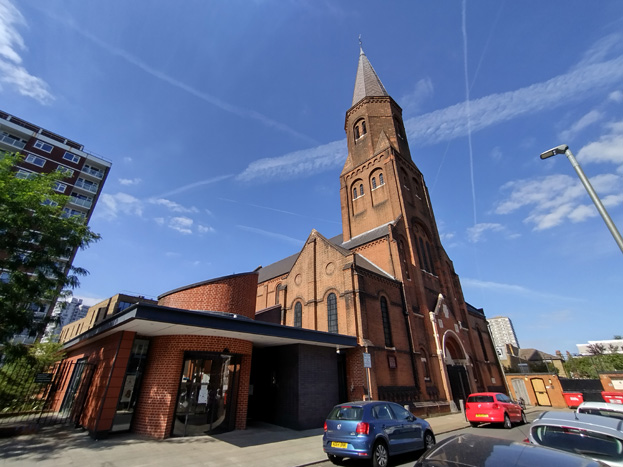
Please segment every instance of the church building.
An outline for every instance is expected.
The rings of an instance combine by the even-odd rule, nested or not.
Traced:
[[[412,159],[403,124],[401,108],[388,94],[365,54],[361,50],[351,108],[344,119],[349,152],[339,179],[343,233],[330,239],[313,229],[300,252],[257,270],[190,284],[161,294],[157,302],[118,295],[89,309],[87,316],[63,328],[60,338],[67,355],[53,375],[45,406],[86,429],[96,439],[127,430],[156,438],[202,435],[242,429],[255,422],[267,422],[299,430],[320,427],[331,408],[339,402],[370,399],[395,401],[421,416],[458,409],[472,391],[507,391],[483,311],[466,304],[458,278],[440,240],[425,180]]]
[[[483,311],[470,306],[464,299],[459,279],[441,243],[429,194],[422,174],[412,159],[404,127],[401,108],[388,93],[365,54],[361,49],[351,108],[346,112],[345,127],[348,155],[340,176],[340,197],[343,233],[328,239],[314,229],[299,253],[260,269],[257,293],[256,318],[290,326],[357,337],[357,347],[339,352],[340,400],[383,399],[409,404],[415,413],[428,413],[431,406],[454,409],[471,391],[505,391],[502,374]]]

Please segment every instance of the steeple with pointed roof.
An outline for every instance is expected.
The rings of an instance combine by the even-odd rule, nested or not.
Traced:
[[[381,81],[365,54],[361,46],[360,47],[360,53],[354,91],[353,95],[352,106],[353,106],[365,97],[378,96],[389,96]]]

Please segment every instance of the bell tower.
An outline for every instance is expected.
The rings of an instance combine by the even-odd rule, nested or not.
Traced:
[[[347,111],[345,121],[348,150],[348,155],[340,177],[343,232],[343,240],[347,241],[356,236],[394,220],[402,216],[408,224],[419,210],[427,207],[423,177],[412,160],[404,128],[401,108],[389,95],[364,52],[361,48],[351,108]]]

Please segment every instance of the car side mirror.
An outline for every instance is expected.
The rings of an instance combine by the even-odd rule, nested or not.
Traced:
[[[407,417],[407,421],[412,422],[414,421],[416,417],[412,415],[410,415]]]

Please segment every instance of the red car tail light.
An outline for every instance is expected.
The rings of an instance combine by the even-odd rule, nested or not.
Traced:
[[[491,408],[494,410],[498,410],[500,408],[499,405],[500,404],[494,403]]]
[[[324,430],[326,433],[327,429],[327,423],[325,420],[324,425]]]
[[[365,422],[361,422],[357,424],[356,429],[356,433],[359,434],[365,434],[365,435],[369,434],[369,424]]]

